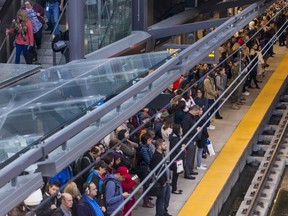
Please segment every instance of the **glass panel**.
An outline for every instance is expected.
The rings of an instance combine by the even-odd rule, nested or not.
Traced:
[[[87,61],[67,64],[63,66],[59,66],[53,67],[19,81],[0,91],[0,96],[1,102],[0,108],[1,112],[0,117],[0,162],[4,161],[26,147],[39,138],[50,134],[85,114],[87,110],[94,108],[122,91],[132,85],[134,80],[147,74],[148,69],[159,67],[168,58],[170,54],[163,52],[157,52],[123,57],[111,59],[107,59],[95,61]]]
[[[7,83],[16,81],[18,79],[24,76],[26,76],[30,73],[32,73],[41,67],[38,65],[33,65],[7,64],[0,63],[0,69],[1,67],[0,76],[0,88],[1,88],[5,85],[7,85]]]
[[[131,31],[132,18],[131,17],[132,13],[131,4],[131,0],[105,0],[107,1],[99,0],[85,0],[85,53],[87,54],[107,45],[110,44],[127,36],[130,35]]]

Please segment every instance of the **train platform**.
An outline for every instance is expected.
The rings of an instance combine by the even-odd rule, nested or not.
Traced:
[[[180,175],[178,181],[178,188],[183,190],[183,195],[171,194],[170,203],[168,210],[171,215],[192,216],[200,216],[208,215],[212,208],[216,209],[212,215],[217,215],[221,207],[215,205],[217,199],[222,199],[221,194],[223,187],[229,178],[235,166],[237,166],[239,160],[249,142],[281,86],[288,72],[282,68],[288,68],[288,59],[287,48],[274,45],[274,52],[276,53],[273,58],[268,59],[269,68],[265,70],[265,77],[259,85],[262,89],[250,89],[250,96],[246,96],[246,104],[242,105],[240,110],[233,110],[229,101],[220,109],[220,113],[223,117],[223,120],[212,119],[212,124],[216,126],[216,130],[209,130],[210,139],[213,143],[216,156],[210,156],[202,161],[209,168],[206,170],[199,170],[195,180],[188,180],[183,178],[183,175]],[[155,208],[144,208],[139,205],[133,211],[133,216],[151,215],[155,215]]]

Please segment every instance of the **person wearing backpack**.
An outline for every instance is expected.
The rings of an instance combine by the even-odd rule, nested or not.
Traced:
[[[87,152],[82,156],[76,160],[73,171],[75,176],[87,167],[94,162],[99,155],[100,149],[97,147],[93,146],[90,151]],[[82,187],[83,185],[86,181],[89,175],[90,171],[91,170],[87,170],[87,171],[83,173],[83,175],[76,180],[76,183],[81,193],[84,193],[84,191],[82,191]]]
[[[106,215],[109,216],[123,203],[125,198],[127,198],[130,194],[127,192],[123,192],[123,188],[122,187],[121,182],[125,180],[125,175],[124,175],[119,172],[119,167],[114,174],[107,174],[104,181],[102,189],[103,191],[104,198],[106,205]],[[118,216],[123,216],[123,207],[122,210],[121,210],[114,215]]]
[[[87,179],[87,181],[88,183],[93,182],[96,186],[98,188],[98,192],[96,197],[98,201],[101,206],[104,206],[104,203],[102,191],[102,187],[105,177],[106,170],[108,166],[107,165],[103,160],[101,160],[95,164],[94,168],[90,173]]]
[[[125,181],[124,179],[121,183],[124,192],[132,193],[131,192],[133,191],[134,187],[138,182],[138,180],[137,182],[138,176],[136,175],[133,176],[133,178],[129,172],[128,168],[124,166],[120,166],[116,171],[116,172],[121,174],[121,175],[125,177]],[[125,205],[123,211],[123,215],[127,215],[125,214],[131,209],[135,202],[135,196],[133,196]],[[131,211],[128,215],[128,216],[132,216],[132,212]]]

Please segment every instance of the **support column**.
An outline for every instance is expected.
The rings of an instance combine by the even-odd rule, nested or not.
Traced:
[[[132,0],[132,29],[133,31],[137,30],[142,31],[147,31],[147,0]]]
[[[79,0],[70,0],[69,3],[68,8],[69,36],[69,60],[71,61],[81,59],[85,58],[84,57],[84,3],[86,2]]]

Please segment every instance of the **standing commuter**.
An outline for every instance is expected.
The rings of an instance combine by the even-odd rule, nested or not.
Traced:
[[[30,0],[25,0],[23,9],[25,10],[32,24],[32,26],[35,42],[38,50],[39,49],[41,48],[42,34],[42,29],[45,22],[43,18],[44,14],[44,10],[42,6],[41,5]]]
[[[40,204],[41,207],[37,210],[36,209],[36,213],[37,215],[46,216],[51,216],[56,210],[60,205],[60,203],[61,193],[59,192],[61,185],[59,182],[56,181],[54,182],[49,183],[48,190],[45,194],[44,193],[43,199]],[[48,202],[47,200],[48,198]]]
[[[68,193],[63,193],[61,196],[61,206],[51,215],[54,216],[72,216],[71,209],[73,204],[73,200],[72,196]]]
[[[27,54],[28,50],[33,48],[34,43],[34,39],[32,27],[32,24],[25,10],[21,9],[17,11],[17,17],[12,22],[13,24],[11,29],[10,30],[6,30],[6,34],[10,33],[14,33],[16,34],[16,38],[15,42],[16,50],[15,64],[19,64],[20,62],[20,56],[22,52],[26,62],[27,64]]]
[[[60,11],[64,10],[63,9],[64,4],[64,0],[46,0],[46,7],[45,5],[46,12],[46,16],[48,20],[48,29],[52,31],[54,30],[54,34],[55,36],[59,35],[59,25],[57,25],[57,23],[59,19]]]
[[[196,149],[196,145],[197,137],[188,145],[186,149],[187,153],[186,158],[184,165],[184,178],[193,180],[196,178],[191,175],[197,175],[198,173],[194,171],[194,166]],[[200,107],[197,105],[193,105],[190,109],[182,123],[183,133],[184,135],[193,127],[197,120]],[[202,128],[198,127],[192,131],[187,138],[186,141],[189,142],[196,132],[202,130],[200,129]]]
[[[168,208],[170,200],[170,194],[171,194],[169,182],[169,169],[167,168],[167,164],[164,162],[160,168],[155,172],[158,173],[162,172],[164,168],[166,168],[166,172],[158,179],[158,182],[162,185],[163,189],[162,194],[157,196],[156,203],[156,216],[171,216],[168,212]],[[166,149],[167,151],[167,146],[166,142],[162,139],[157,139],[155,143],[155,151],[151,160],[150,165],[151,170],[152,170],[161,162],[165,155]]]
[[[83,186],[83,190],[85,191],[78,204],[77,208],[77,212],[78,216],[104,216],[104,212],[107,210],[103,207],[100,207],[96,199],[95,198],[97,195],[97,189],[96,185],[92,182],[88,183],[84,183]]]

